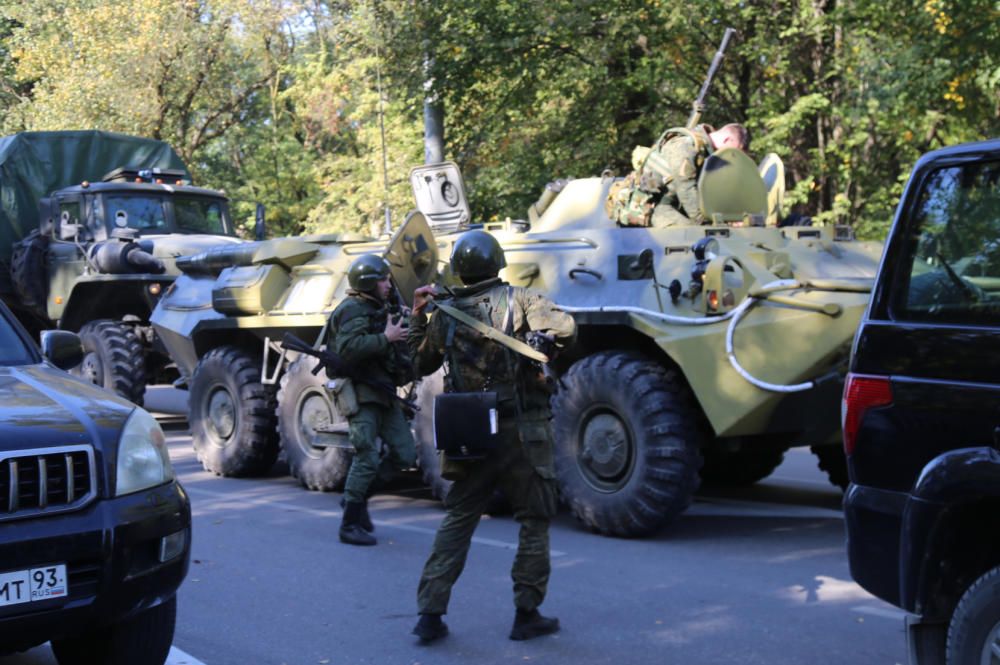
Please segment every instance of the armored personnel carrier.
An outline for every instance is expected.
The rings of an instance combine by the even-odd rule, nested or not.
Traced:
[[[161,141],[97,131],[27,132],[0,139],[0,295],[31,331],[54,327],[79,332],[86,353],[82,364],[72,371],[141,405],[147,381],[164,381],[169,360],[153,335],[147,319],[159,297],[177,275],[173,259],[218,245],[238,243],[224,193],[192,186],[190,173],[174,151]]]
[[[866,304],[881,246],[854,240],[847,229],[778,226],[782,163],[771,155],[759,167],[740,151],[723,150],[708,158],[699,187],[708,225],[660,229],[615,227],[603,206],[613,178],[577,179],[547,189],[526,220],[484,226],[501,240],[509,264],[501,275],[511,283],[539,289],[574,315],[579,325],[578,343],[557,363],[564,370],[552,406],[561,494],[576,516],[594,530],[632,537],[652,532],[686,509],[702,477],[725,482],[753,482],[768,475],[791,445],[812,445],[839,484],[839,429],[840,373],[856,325]],[[313,376],[314,358],[285,353],[277,343],[287,330],[319,346],[329,314],[345,294],[347,265],[362,252],[385,252],[402,295],[435,278],[446,285],[451,279],[442,260],[470,217],[457,167],[446,164],[416,168],[411,177],[419,208],[389,242],[349,236],[283,239],[213,250],[177,261],[183,273],[153,312],[152,324],[190,385],[190,420],[196,449],[206,468],[226,476],[258,473],[270,465],[283,447],[294,475],[310,489],[337,489],[344,480],[350,456],[345,424],[327,397],[322,376]],[[437,476],[429,406],[442,381],[433,375],[416,387],[421,410],[414,421],[425,479],[440,493],[448,488]]]

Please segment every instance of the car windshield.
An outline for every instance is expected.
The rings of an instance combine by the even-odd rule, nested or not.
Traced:
[[[38,358],[15,328],[6,312],[0,311],[0,366],[11,366],[33,364],[38,362]]]
[[[178,196],[173,198],[176,223],[179,231],[223,235],[229,235],[229,226],[226,211],[221,201],[207,198]]]
[[[142,234],[189,233],[200,233],[218,235],[231,235],[228,213],[224,200],[202,197],[188,196],[110,195],[105,198],[106,219],[110,230],[118,228],[129,228],[137,230]],[[174,219],[172,225],[168,216],[168,201],[173,203]]]

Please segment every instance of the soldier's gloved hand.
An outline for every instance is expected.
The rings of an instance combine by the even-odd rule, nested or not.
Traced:
[[[387,321],[386,327],[384,333],[385,336],[390,343],[394,343],[405,339],[406,329],[403,318],[399,317],[395,321],[390,317]]]
[[[422,314],[427,306],[435,298],[435,288],[431,285],[426,285],[416,289],[414,292],[412,315],[417,316]]]

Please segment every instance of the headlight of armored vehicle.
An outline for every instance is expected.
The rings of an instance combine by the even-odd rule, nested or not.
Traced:
[[[171,465],[163,431],[154,418],[145,409],[137,408],[132,413],[124,426],[119,444],[115,491],[115,495],[119,496],[132,493],[168,482],[174,478],[174,473]]]

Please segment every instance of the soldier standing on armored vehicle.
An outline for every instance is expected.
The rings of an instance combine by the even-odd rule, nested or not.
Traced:
[[[411,380],[406,345],[401,343],[405,334],[402,320],[392,321],[385,303],[392,287],[388,267],[382,257],[366,253],[353,261],[348,270],[349,296],[331,313],[328,344],[347,364],[357,367],[364,366],[368,375],[374,382],[390,385],[403,385]],[[379,454],[376,440],[379,436],[388,448],[390,464],[398,470],[411,467],[415,461],[415,444],[399,401],[368,382],[356,382],[353,387],[357,403],[348,414],[350,441],[355,451],[344,489],[344,511],[339,537],[342,542],[354,545],[375,545],[377,541],[371,534],[374,530],[367,508],[367,499],[379,467]]]
[[[544,617],[537,611],[545,596],[549,575],[549,522],[557,507],[548,388],[536,365],[527,365],[522,356],[547,357],[524,342],[553,350],[575,337],[575,321],[538,292],[507,285],[497,275],[506,265],[503,250],[493,235],[477,230],[464,233],[455,243],[451,257],[452,270],[466,286],[455,290],[455,299],[439,304],[439,311],[428,321],[424,311],[433,294],[432,286],[416,289],[408,341],[418,376],[426,376],[446,364],[445,391],[435,402],[436,420],[447,403],[464,416],[458,442],[449,440],[438,427],[437,446],[445,451],[443,474],[454,481],[445,503],[448,512],[437,533],[431,555],[425,565],[418,588],[419,621],[413,632],[426,643],[448,634],[440,615],[446,613],[451,591],[464,566],[472,537],[489,499],[499,487],[509,499],[520,526],[519,545],[512,570],[516,616],[509,638],[520,641],[558,631],[558,619]],[[492,424],[475,433],[477,405],[492,399]]]
[[[682,127],[668,129],[654,147],[634,164],[635,170],[609,194],[609,214],[614,221],[623,226],[652,226],[657,228],[705,223],[700,208],[697,187],[697,179],[706,158],[717,150],[731,146],[747,152],[749,145],[749,134],[741,124],[730,123],[717,130],[708,125],[701,124],[690,129]]]

